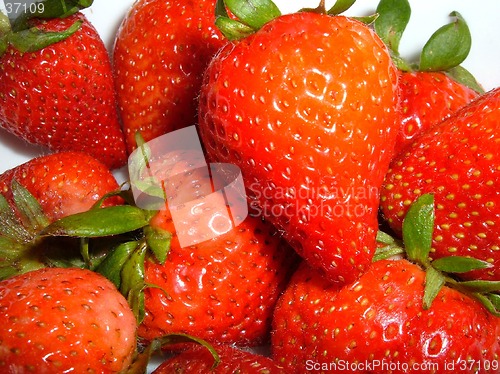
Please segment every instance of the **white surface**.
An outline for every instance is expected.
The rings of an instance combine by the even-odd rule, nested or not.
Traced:
[[[497,36],[500,35],[500,23],[497,19],[497,15],[500,11],[500,0],[479,0],[475,1],[467,0],[410,0],[412,7],[412,17],[400,45],[400,51],[404,57],[411,57],[420,51],[425,42],[436,29],[451,21],[449,14],[455,10],[460,12],[469,25],[473,39],[472,49],[469,56],[463,65],[473,73],[481,84],[488,90],[495,87],[500,86],[500,42]],[[99,31],[108,48],[112,49],[115,33],[128,8],[133,4],[134,0],[94,0],[93,6],[85,11],[89,19]],[[0,129],[0,173],[17,165],[41,153],[43,149],[23,143],[4,131]],[[320,1],[304,0],[275,0],[284,13],[293,11],[305,6],[313,7]],[[373,13],[379,0],[359,0],[346,14],[366,15]],[[331,6],[334,2],[330,0],[326,6]]]
[[[449,14],[453,11],[459,11],[467,22],[471,30],[473,41],[472,49],[468,58],[462,65],[473,73],[481,84],[488,90],[500,85],[500,42],[497,37],[500,33],[500,22],[496,19],[500,11],[500,0],[410,0],[412,7],[412,17],[400,45],[400,50],[403,57],[411,57],[416,55],[433,32],[441,26],[451,21]],[[92,7],[84,11],[97,29],[110,51],[113,45],[115,33],[128,8],[133,4],[134,0],[94,0]],[[0,173],[17,165],[43,152],[40,148],[28,145],[0,129]],[[284,13],[294,11],[306,6],[314,8],[320,1],[304,0],[275,0]],[[372,14],[379,0],[360,0],[345,14],[365,15]],[[331,6],[335,1],[328,1],[326,6]],[[2,0],[0,0],[0,10],[2,7]]]

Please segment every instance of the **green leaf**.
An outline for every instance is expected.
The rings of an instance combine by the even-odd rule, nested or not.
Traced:
[[[14,202],[17,208],[24,226],[29,232],[37,232],[49,225],[49,221],[38,201],[25,187],[15,180],[13,180],[11,186]]]
[[[224,36],[230,41],[243,39],[248,36],[254,33],[256,31],[248,26],[236,20],[231,19],[227,17],[220,16],[216,19],[215,24]]]
[[[107,278],[114,283],[117,288],[121,288],[121,274],[123,267],[126,262],[130,257],[134,250],[138,247],[139,243],[136,241],[131,241],[129,242],[122,243],[114,248],[100,263],[94,270],[96,272],[101,274]]]
[[[431,265],[436,269],[444,272],[451,273],[465,273],[474,270],[485,269],[493,266],[487,262],[474,258],[458,256],[448,256],[432,261]]]
[[[455,17],[455,21],[440,28],[434,33],[424,46],[420,58],[419,71],[442,71],[451,69],[461,64],[467,57],[470,51],[472,40],[469,28],[466,22],[458,12],[452,12],[450,16]]]
[[[431,248],[434,225],[434,199],[432,194],[424,194],[417,199],[410,207],[404,219],[402,228],[403,240],[406,250],[408,258],[423,265],[427,265],[429,254]]]
[[[11,33],[7,36],[8,43],[21,52],[25,53],[38,51],[48,46],[64,40],[72,35],[81,28],[82,21],[77,21],[65,30],[60,32],[54,32],[44,31],[35,27]]]
[[[338,15],[348,10],[354,4],[356,0],[337,0],[335,3],[327,12],[328,15]]]
[[[123,234],[136,230],[145,226],[149,223],[147,212],[137,207],[126,205],[121,205],[104,208],[94,209],[62,218],[54,222],[42,230],[41,234],[47,236],[63,236],[86,237],[99,237]]]
[[[473,75],[466,69],[460,65],[447,70],[446,74],[459,83],[465,86],[470,88],[480,94],[484,94],[486,92],[483,88]]]
[[[458,283],[459,287],[467,289],[468,291],[475,292],[483,293],[498,292],[500,291],[500,281],[473,280],[471,281],[462,281]]]
[[[403,255],[405,252],[403,248],[399,246],[395,245],[388,245],[386,246],[377,248],[375,253],[372,259],[372,262],[374,262],[382,260],[391,258],[395,256]]]
[[[472,296],[482,303],[483,306],[492,314],[497,317],[500,317],[500,310],[499,306],[500,302],[500,297],[499,295],[491,294],[485,295],[478,293],[474,294],[472,294]]]
[[[5,198],[1,193],[0,196],[0,235],[7,237],[16,241],[23,242],[27,243],[32,241],[34,237],[27,229],[22,226],[16,214]]]
[[[426,271],[426,279],[424,292],[423,303],[423,308],[426,310],[430,308],[435,298],[438,294],[444,284],[445,284],[446,280],[443,274],[430,266]]]
[[[144,280],[144,266],[145,256],[147,252],[147,246],[145,242],[141,242],[135,249],[126,260],[123,265],[120,276],[121,282],[119,290],[126,298],[134,313],[139,324],[141,323],[144,318],[144,293],[143,291],[146,286]]]
[[[254,30],[258,30],[265,24],[281,15],[281,11],[272,0],[225,0],[224,2],[229,11],[237,17],[239,21],[248,26]]]
[[[408,0],[381,0],[379,3],[376,11],[379,15],[374,24],[375,31],[393,53],[397,56],[399,56],[399,47],[401,38],[407,26],[411,16],[411,8]]]
[[[191,335],[180,333],[171,333],[173,334],[168,334],[156,339],[155,339],[154,343],[157,348],[155,349],[160,349],[160,347],[168,348],[169,345],[174,345],[182,343],[196,343],[201,345],[210,351],[214,359],[214,362],[211,368],[214,369],[219,365],[220,361],[219,356],[214,348],[211,344],[204,340]]]
[[[350,17],[357,20],[360,22],[365,24],[366,25],[370,25],[374,23],[378,17],[378,14],[374,14],[372,15],[357,17]]]
[[[150,250],[152,251],[155,257],[160,264],[164,264],[168,253],[170,249],[172,234],[168,231],[157,228],[153,228],[150,226],[146,226],[144,229],[145,238]]]

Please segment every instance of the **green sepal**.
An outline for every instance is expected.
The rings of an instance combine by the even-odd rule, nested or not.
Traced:
[[[434,198],[432,194],[424,194],[419,197],[411,206],[408,210],[403,222],[402,229],[403,240],[408,258],[426,267],[429,261],[429,254],[432,243],[432,238],[434,227]]]
[[[160,228],[154,228],[150,226],[145,226],[144,231],[145,239],[147,243],[149,248],[153,253],[156,259],[160,264],[164,264],[166,260],[170,247],[172,235],[169,231],[164,230]]]
[[[424,46],[420,56],[419,71],[444,71],[460,65],[467,57],[470,51],[472,40],[469,28],[462,16],[457,12],[452,12],[449,16],[455,17],[455,21],[440,28],[434,33]]]
[[[145,270],[144,263],[146,254],[148,249],[146,243],[142,240],[136,247],[124,263],[122,267],[120,277],[121,281],[119,289],[121,293],[125,296],[139,324],[143,321],[145,313],[144,308],[144,303],[145,297],[143,292],[146,287],[144,279],[145,279]]]
[[[270,0],[217,0],[216,5],[216,18],[215,23],[223,35],[229,40],[238,40],[246,37],[258,30],[265,24],[274,19],[281,16],[281,12],[274,2]],[[226,7],[230,12],[236,16],[237,20],[229,17]]]
[[[43,0],[36,3],[39,4],[44,4],[33,7],[27,7],[26,12],[19,16],[12,24],[12,28],[15,32],[27,29],[29,28],[29,20],[36,18],[44,19],[59,18],[64,18],[76,13],[83,9],[90,7],[94,0]]]
[[[486,295],[478,293],[476,293],[471,295],[471,296],[476,298],[491,314],[497,317],[500,317],[500,296],[495,294],[488,294]]]
[[[35,27],[11,33],[7,35],[7,42],[22,53],[33,52],[37,51],[61,41],[65,40],[79,30],[82,24],[82,21],[77,21],[65,30],[60,32],[56,32],[44,31]]]
[[[28,231],[24,226],[20,224],[18,217],[3,195],[0,193],[0,235],[7,237],[16,241],[23,242],[27,243],[33,241],[33,234]]]
[[[15,180],[12,180],[11,187],[14,203],[18,210],[22,224],[29,231],[35,233],[40,231],[49,225],[50,221],[45,214],[37,199],[23,186]]]
[[[274,19],[281,16],[281,12],[277,5],[271,0],[224,0],[225,5],[230,11],[233,14],[243,23],[255,30],[259,30],[265,24]]]
[[[130,257],[134,250],[138,247],[139,243],[136,241],[131,241],[122,243],[117,246],[100,262],[98,266],[93,269],[96,272],[101,274],[107,278],[114,283],[117,288],[120,288],[122,283],[121,274],[123,266]]]
[[[151,343],[154,344],[154,349],[158,350],[164,347],[168,348],[169,345],[173,345],[185,343],[195,343],[200,345],[209,350],[209,351],[214,359],[211,369],[216,368],[220,363],[220,358],[218,354],[214,348],[211,344],[204,340],[188,334],[180,333],[171,333],[158,338]]]
[[[376,238],[377,243],[384,244],[383,248],[382,246],[377,246],[375,253],[372,259],[372,263],[380,260],[392,258],[395,256],[404,255],[405,251],[401,242],[390,235],[380,230],[378,230]]]
[[[427,310],[431,307],[432,303],[445,283],[446,283],[446,279],[444,275],[436,269],[429,267],[426,271],[426,276],[423,301],[423,309]]]
[[[458,282],[459,288],[464,288],[468,291],[481,293],[485,293],[500,292],[500,281],[475,280],[469,281],[462,281]]]
[[[60,219],[47,226],[40,234],[46,236],[62,236],[85,237],[99,237],[123,234],[134,231],[143,227],[149,223],[149,217],[148,212],[134,206],[124,205],[115,206],[97,209],[92,209],[85,212],[74,214]]]
[[[381,0],[378,5],[376,11],[379,15],[374,24],[375,31],[393,53],[397,56],[399,56],[399,49],[400,41],[411,17],[411,8],[408,0]]]
[[[337,0],[333,6],[326,12],[328,15],[332,15],[332,16],[341,14],[350,9],[353,4],[354,4],[356,0]]]
[[[436,269],[444,272],[451,273],[464,273],[475,270],[484,269],[492,267],[490,263],[474,258],[459,256],[449,256],[441,258],[432,261],[432,266]]]
[[[460,65],[447,70],[445,73],[457,82],[465,86],[470,88],[480,94],[484,94],[485,92],[484,88],[480,84],[473,75],[466,69]]]
[[[366,25],[370,25],[374,23],[378,17],[378,14],[371,14],[373,15],[363,16],[359,17],[353,16],[351,18],[356,20]]]

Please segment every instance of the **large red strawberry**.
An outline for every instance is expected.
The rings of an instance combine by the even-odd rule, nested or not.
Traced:
[[[39,156],[9,170],[0,175],[0,193],[13,204],[11,186],[13,179],[19,183],[31,193],[41,206],[49,221],[54,221],[65,216],[85,211],[91,208],[96,202],[107,194],[119,190],[119,186],[113,174],[107,166],[88,154],[79,152],[59,152],[43,156]],[[121,201],[117,196],[104,201],[102,206],[118,205]]]
[[[396,233],[400,233],[403,220],[410,204],[423,194],[432,193],[437,207],[431,255],[433,259],[450,256],[472,257],[485,261],[490,267],[461,275],[468,278],[479,278],[493,280],[500,280],[500,232],[499,228],[500,216],[500,203],[498,189],[500,182],[499,124],[500,112],[500,89],[495,89],[476,100],[421,136],[409,147],[407,152],[394,160],[388,173],[381,194],[381,210],[386,220]]]
[[[0,308],[3,318],[3,325],[0,331],[0,364],[2,372],[11,373],[34,372],[38,373],[73,372],[115,373],[124,371],[131,361],[136,347],[136,320],[127,302],[111,282],[100,275],[91,271],[74,268],[47,268],[14,277],[0,282]]]
[[[38,157],[7,171],[0,175],[0,219],[2,223],[0,230],[0,279],[19,273],[43,267],[57,260],[60,254],[58,247],[63,248],[64,260],[68,262],[72,247],[78,254],[78,242],[64,241],[55,243],[40,234],[50,223],[71,215],[89,210],[98,202],[104,207],[122,204],[122,200],[119,196],[102,199],[107,195],[119,190],[118,184],[110,170],[105,165],[88,154],[76,152],[61,152]]]
[[[398,122],[400,126],[395,149],[395,154],[402,152],[417,137],[427,129],[438,123],[477,97],[483,90],[471,74],[460,65],[468,56],[471,46],[471,36],[467,24],[458,12],[451,13],[454,18],[453,22],[438,29],[430,38],[421,51],[418,62],[412,63],[402,58],[399,53],[399,47],[400,41],[411,15],[411,9],[408,0],[383,0],[378,3],[377,12],[378,16],[374,23],[374,27],[378,34],[390,48],[395,62],[400,71],[399,83],[401,101]]]
[[[194,345],[187,350],[165,361],[152,373],[157,374],[168,374],[172,373],[183,374],[201,374],[205,373],[224,374],[242,373],[249,374],[284,374],[285,372],[283,368],[279,366],[268,357],[247,351],[241,350],[229,345],[218,345],[214,347],[219,359],[218,365],[214,367],[214,358],[211,352],[206,348],[200,345]]]
[[[195,124],[197,103],[203,72],[210,59],[223,44],[225,40],[215,26],[215,0],[190,1],[141,0],[134,4],[123,21],[117,35],[113,56],[119,105],[129,152],[136,148],[135,133],[140,130],[143,138],[147,141],[174,130]]]
[[[9,32],[4,34],[8,47],[0,57],[0,126],[27,141],[47,147],[52,151],[82,151],[94,156],[112,168],[120,167],[126,163],[125,144],[116,106],[116,99],[109,55],[96,30],[82,14],[78,13],[63,19],[58,18],[41,21],[31,21],[41,32],[33,31],[37,35],[58,32],[65,36],[64,40],[45,46],[45,40],[27,45],[20,42],[34,40],[25,36],[14,38],[15,33]]]
[[[393,150],[397,129],[395,125],[397,102],[397,73],[386,47],[369,27],[354,19],[311,12],[300,12],[273,18],[262,26],[263,21],[254,26],[260,30],[243,39],[226,45],[214,58],[207,69],[200,97],[199,116],[199,129],[209,157],[220,162],[234,163],[241,168],[251,202],[252,214],[262,214],[280,229],[298,253],[314,267],[324,269],[332,280],[343,283],[352,281],[362,274],[370,262],[374,253],[379,190]],[[230,9],[235,15],[240,13],[238,9]]]
[[[329,282],[316,271],[305,265],[298,270],[279,302],[275,312],[272,340],[272,357],[279,364],[285,366],[287,373],[331,372],[386,373],[430,372],[441,373],[498,373],[498,355],[500,351],[500,318],[493,316],[477,301],[451,288],[443,287],[428,310],[423,308],[425,274],[422,269],[406,260],[382,260],[374,263],[367,272],[351,285],[341,288]]]

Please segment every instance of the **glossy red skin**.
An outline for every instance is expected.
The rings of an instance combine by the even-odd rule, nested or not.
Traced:
[[[500,182],[499,122],[500,118],[500,89],[496,89],[478,99],[423,135],[413,143],[406,153],[396,158],[393,162],[385,180],[381,195],[381,212],[395,233],[401,233],[402,222],[410,204],[423,194],[433,192],[436,209],[431,258],[437,258],[454,255],[475,257],[491,263],[491,268],[467,273],[460,276],[469,279],[479,278],[493,280],[500,280],[500,197],[498,193]]]
[[[195,346],[163,362],[152,374],[168,374],[172,373],[183,374],[201,374],[205,373],[222,374],[244,373],[247,374],[285,374],[285,370],[273,362],[270,358],[246,351],[241,350],[229,345],[218,345],[214,347],[219,355],[220,362],[218,366],[212,369],[214,359],[209,350],[201,346]]]
[[[497,373],[500,348],[500,319],[492,315],[478,302],[448,287],[443,287],[429,310],[422,309],[425,274],[419,267],[405,260],[382,260],[374,263],[358,281],[341,289],[333,285],[317,272],[306,266],[302,266],[293,277],[288,288],[280,299],[275,312],[271,347],[273,359],[290,373],[321,372],[312,369],[314,364],[322,365],[348,365],[351,372],[364,373],[406,373],[411,372],[434,373],[475,373],[478,368],[480,373]],[[330,372],[342,372],[341,366],[337,366],[337,371],[332,368]]]
[[[122,167],[126,161],[126,152],[123,134],[118,117],[111,65],[108,53],[96,30],[81,13],[63,19],[52,20],[38,26],[49,31],[63,31],[78,20],[84,20],[80,30],[62,42],[54,44],[36,52],[23,54],[10,47],[0,59],[0,126],[8,131],[29,142],[47,147],[52,151],[81,151],[94,156],[111,168]]]
[[[0,175],[0,193],[4,195],[9,202],[13,205],[11,186],[12,180],[16,180],[30,192],[38,201],[47,217],[51,221],[73,214],[88,210],[107,193],[119,190],[119,186],[114,176],[108,167],[88,154],[76,152],[60,152],[32,159]],[[103,207],[122,203],[121,198],[113,197],[104,201]]]
[[[0,331],[0,364],[3,372],[16,373],[33,372],[40,373],[69,372],[82,373],[86,372],[107,373],[116,373],[128,367],[135,349],[136,320],[125,299],[111,282],[97,273],[77,268],[46,268],[0,281],[0,308],[3,318],[3,325]]]
[[[281,230],[298,253],[316,268],[324,269],[332,280],[340,283],[351,282],[364,272],[374,253],[379,189],[388,166],[396,136],[397,72],[384,45],[372,31],[357,21],[343,17],[332,17],[310,13],[298,13],[280,17],[270,22],[252,36],[223,48],[212,61],[206,72],[200,98],[199,130],[209,157],[215,161],[234,163],[241,168],[251,202],[252,214],[265,216]]]
[[[142,137],[147,141],[174,130],[196,124],[196,108],[203,72],[211,58],[226,41],[215,25],[215,0],[189,1],[155,0],[140,0],[134,4],[122,23],[117,35],[113,57],[119,105],[129,152],[136,148],[135,133],[140,130]]]
[[[159,287],[145,288],[145,318],[139,328],[139,336],[149,340],[171,333],[185,333],[215,343],[236,344],[242,346],[256,346],[267,342],[273,309],[280,294],[284,289],[297,261],[294,251],[282,240],[271,225],[253,217],[247,217],[240,225],[223,235],[190,247],[180,248],[168,210],[162,210],[154,217],[151,224],[174,233],[169,253],[164,266],[152,260],[145,262],[145,282]]]
[[[395,154],[402,152],[406,147],[412,143],[414,139],[431,127],[437,124],[479,96],[477,92],[468,87],[457,82],[442,72],[401,72],[399,82],[401,94],[400,115],[400,120],[401,128],[398,134],[395,150]]]

